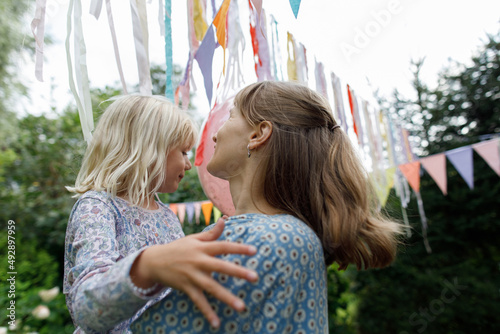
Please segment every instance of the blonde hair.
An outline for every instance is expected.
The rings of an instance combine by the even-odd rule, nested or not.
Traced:
[[[76,193],[75,198],[90,190],[106,191],[113,196],[122,196],[126,195],[131,203],[138,206],[149,205],[149,201],[160,187],[165,177],[164,173],[167,162],[166,158],[171,149],[179,145],[193,146],[196,140],[197,132],[195,125],[188,115],[177,108],[168,100],[161,96],[150,96],[128,95],[119,97],[108,107],[102,115],[94,132],[92,140],[85,153],[80,171],[74,187],[66,187],[68,191]]]
[[[365,170],[350,140],[344,131],[337,127],[327,100],[307,87],[295,83],[263,81],[244,88],[235,96],[234,105],[244,116],[250,124],[255,125],[263,121],[270,121],[273,126],[272,134],[263,150],[263,155],[268,157],[263,166],[264,180],[264,195],[269,204],[306,222],[315,232],[322,242],[326,265],[336,262],[344,269],[350,262],[361,268],[383,267],[389,265],[395,258],[398,243],[397,237],[401,232],[401,225],[382,216],[372,201],[375,197],[370,195],[372,190]]]

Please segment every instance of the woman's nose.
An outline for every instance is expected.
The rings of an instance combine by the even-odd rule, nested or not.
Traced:
[[[215,133],[212,138],[212,139],[214,142],[215,144],[217,141],[217,133]]]

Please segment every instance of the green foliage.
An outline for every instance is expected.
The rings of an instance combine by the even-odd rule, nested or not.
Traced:
[[[59,262],[34,240],[26,241],[22,234],[22,230],[16,223],[15,264],[15,293],[15,297],[12,296],[10,284],[0,284],[0,305],[10,305],[11,300],[15,300],[15,317],[18,322],[17,329],[14,333],[24,333],[36,331],[40,333],[71,333],[75,329],[71,324],[71,320],[66,308],[64,295],[60,292],[54,299],[44,303],[38,294],[42,290],[47,290],[59,285]],[[50,316],[45,319],[37,319],[32,313],[37,305],[46,305],[50,311]],[[6,229],[2,229],[0,244],[0,249],[7,249]],[[13,276],[2,270],[0,274],[0,281],[5,282]],[[0,263],[6,267],[8,254],[1,253],[0,258]],[[0,326],[8,327],[9,318],[3,316],[0,321]]]
[[[421,193],[429,225],[427,234],[432,253],[427,253],[423,243],[420,218],[416,201],[413,197],[407,212],[414,231],[393,265],[385,269],[360,272],[354,277],[357,284],[354,291],[360,299],[356,319],[360,333],[467,333],[475,332],[488,333],[500,332],[500,326],[495,313],[500,301],[498,290],[500,283],[499,267],[500,261],[500,250],[497,239],[500,232],[500,221],[498,215],[498,199],[500,195],[500,183],[498,177],[479,155],[474,153],[474,189],[471,191],[453,166],[448,163],[448,195],[444,196],[435,183],[427,174],[423,174],[421,180]],[[427,117],[420,128],[413,123],[414,137],[429,138],[427,152],[436,153],[477,142],[500,131],[500,110],[498,102],[500,85],[499,36],[489,36],[489,40],[470,66],[457,66],[453,75],[450,70],[441,75],[441,85],[435,90],[430,90],[420,81],[417,67],[414,84],[419,97],[413,101],[398,99],[393,110],[417,111],[425,109]],[[397,212],[400,207],[399,200],[392,194],[387,208],[388,212]],[[414,119],[410,112],[409,119]]]

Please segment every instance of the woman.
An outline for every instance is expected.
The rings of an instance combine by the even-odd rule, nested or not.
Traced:
[[[231,254],[222,258],[255,270],[259,276],[259,282],[251,283],[214,273],[213,277],[245,302],[247,308],[241,313],[236,313],[213,298],[209,299],[213,308],[222,315],[221,328],[224,333],[248,332],[253,333],[323,333],[328,330],[327,313],[326,266],[336,262],[344,269],[350,262],[363,269],[388,266],[395,256],[400,225],[383,218],[374,210],[369,197],[370,190],[367,176],[348,137],[334,121],[328,102],[317,93],[300,84],[280,82],[261,82],[246,87],[236,95],[229,119],[213,138],[216,145],[214,154],[207,168],[212,175],[228,180],[236,214],[227,220],[224,232],[220,239],[251,244],[257,247],[257,255],[249,259]],[[131,327],[132,332],[194,333],[207,331],[210,327],[184,293],[174,292],[144,313]]]

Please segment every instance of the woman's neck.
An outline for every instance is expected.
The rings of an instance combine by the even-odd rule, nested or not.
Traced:
[[[265,199],[263,192],[263,187],[256,182],[253,182],[254,178],[246,178],[237,177],[229,179],[230,190],[234,206],[235,206],[235,215],[247,213],[259,213],[272,215],[284,213],[282,211],[270,205]]]

